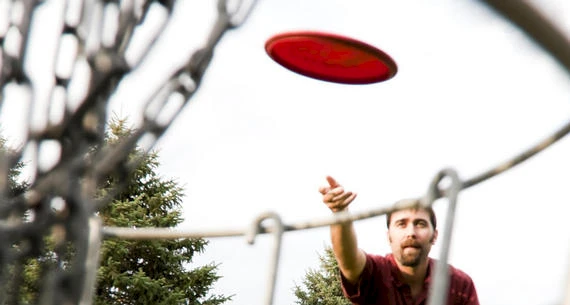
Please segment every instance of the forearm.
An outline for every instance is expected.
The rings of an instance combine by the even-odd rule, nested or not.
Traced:
[[[354,283],[358,280],[364,268],[366,261],[366,257],[363,251],[359,250],[355,231],[352,222],[348,222],[341,224],[335,224],[330,226],[332,244],[334,253],[341,271],[344,276],[349,282]],[[324,186],[319,188],[319,192],[323,195],[323,201],[333,213],[346,211],[349,204],[356,198],[357,194],[349,191],[345,191],[343,187],[331,176],[327,176],[328,187]]]
[[[332,246],[333,246],[333,251],[337,260],[339,267],[344,276],[349,282],[354,283],[357,281],[364,268],[366,260],[364,252],[358,248],[358,243],[354,227],[351,221],[346,223],[331,225],[330,229]]]

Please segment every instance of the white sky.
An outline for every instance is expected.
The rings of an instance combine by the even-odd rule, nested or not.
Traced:
[[[435,2],[415,1],[261,0],[248,21],[239,29],[229,32],[218,46],[201,88],[158,144],[164,177],[175,177],[186,189],[183,229],[246,228],[262,211],[276,211],[287,224],[330,215],[317,190],[327,175],[334,175],[345,187],[359,193],[352,210],[363,210],[392,203],[399,199],[424,194],[433,176],[443,167],[453,167],[465,180],[507,159],[552,133],[570,118],[568,75],[519,31],[476,1],[443,0]],[[450,263],[472,275],[482,304],[552,304],[561,299],[570,258],[570,228],[567,223],[570,192],[568,187],[570,140],[566,138],[513,170],[461,193]],[[276,64],[264,52],[264,42],[273,35],[292,30],[316,30],[349,36],[379,47],[392,56],[400,67],[396,76],[387,82],[361,86],[333,84],[300,76]],[[124,81],[109,110],[137,121],[142,103],[165,76],[188,58],[190,53],[204,42],[215,17],[215,1],[180,1],[171,23],[148,64]],[[236,295],[230,304],[262,304],[266,291],[273,238],[262,235],[252,247],[242,238],[213,238],[205,253],[195,260],[196,265],[218,262],[220,279],[214,290],[219,293]],[[318,268],[318,255],[329,242],[328,228],[286,233],[283,241],[275,301],[276,305],[294,304],[293,284],[301,282],[308,268]],[[355,223],[361,247],[370,253],[389,253],[383,217]],[[535,1],[570,34],[570,4],[563,0]],[[18,104],[7,101],[2,112],[2,128],[17,140]],[[445,206],[436,205],[442,228]],[[431,255],[437,258],[439,249],[436,245]]]

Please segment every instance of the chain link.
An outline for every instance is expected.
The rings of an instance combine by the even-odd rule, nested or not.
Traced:
[[[239,27],[249,15],[255,2],[245,5],[241,0],[235,10],[228,11],[229,2],[218,1],[218,18],[204,46],[189,57],[188,62],[166,81],[147,103],[142,126],[117,145],[108,145],[104,143],[106,116],[110,98],[123,78],[144,63],[171,16],[176,1],[96,0],[65,0],[49,3],[60,5],[62,18],[60,31],[54,46],[57,55],[53,63],[53,87],[48,94],[48,110],[36,106],[38,102],[34,85],[24,66],[29,45],[30,27],[38,8],[44,2],[35,0],[16,0],[7,2],[9,20],[4,27],[0,24],[1,61],[0,80],[0,108],[4,100],[7,84],[19,84],[31,97],[23,149],[2,152],[0,163],[0,238],[6,244],[16,245],[17,251],[8,246],[0,250],[0,304],[18,304],[17,294],[2,293],[18,290],[23,278],[17,273],[14,278],[8,278],[8,272],[3,272],[9,266],[22,267],[21,261],[40,254],[44,246],[43,239],[50,231],[57,242],[54,254],[57,258],[65,257],[68,250],[64,245],[69,241],[73,246],[74,255],[67,268],[44,266],[45,278],[50,279],[42,282],[44,294],[37,301],[43,304],[87,304],[91,302],[91,291],[97,266],[98,240],[100,241],[100,224],[91,219],[95,211],[111,201],[125,185],[119,185],[103,199],[95,200],[96,187],[109,175],[125,175],[135,168],[141,160],[127,161],[128,155],[139,144],[139,140],[150,135],[153,139],[144,150],[149,151],[198,89],[218,43],[227,31]],[[138,26],[143,25],[150,9],[162,8],[167,14],[166,20],[159,27],[157,33],[143,49],[140,57],[132,63],[127,62],[126,53]],[[25,150],[32,153],[33,179],[25,194],[9,195],[8,172],[22,157]],[[50,140],[57,142],[61,150],[60,157],[49,170],[41,169],[38,161],[42,145]],[[63,104],[63,117],[57,122],[48,119],[42,128],[30,129],[35,112],[51,113]],[[183,99],[173,115],[164,119],[163,108],[168,106],[174,95]],[[74,106],[71,92],[77,88],[79,83],[82,98]],[[51,209],[54,199],[64,203],[64,212]],[[79,74],[86,71],[89,76],[82,85]]]

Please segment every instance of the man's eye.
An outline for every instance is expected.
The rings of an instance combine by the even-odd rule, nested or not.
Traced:
[[[423,227],[422,228],[427,226],[427,223],[426,223],[422,221],[420,223],[419,221],[416,225],[419,227]]]
[[[400,227],[405,227],[405,223],[401,222],[395,224],[397,225],[395,226]]]

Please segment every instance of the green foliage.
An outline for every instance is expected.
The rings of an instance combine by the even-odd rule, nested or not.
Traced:
[[[213,294],[211,291],[212,285],[221,277],[216,274],[217,265],[212,263],[207,265],[189,269],[193,256],[204,251],[207,241],[203,239],[158,240],[139,241],[116,239],[106,239],[102,243],[94,300],[94,304],[101,305],[151,305],[219,305],[231,299],[231,297]],[[141,160],[136,169],[127,176],[109,176],[98,191],[97,196],[105,196],[121,182],[123,187],[112,202],[98,212],[105,225],[125,227],[174,227],[183,221],[181,213],[183,191],[176,181],[160,177],[156,172],[159,165],[157,153],[146,153],[136,148],[129,156],[129,160]],[[44,272],[57,264],[55,252],[55,245],[50,234],[44,237],[44,249],[40,255],[15,266],[9,266],[10,278],[17,279],[18,285],[9,285],[1,293],[17,296],[20,304],[32,304],[37,302]],[[122,120],[111,122],[110,132],[106,137],[106,143],[116,144],[131,133]],[[9,172],[9,190],[12,196],[19,194],[28,189],[28,184],[18,183],[16,179],[24,165],[18,162]],[[9,151],[4,146],[5,142],[0,136],[0,156]],[[15,251],[20,251],[20,245],[11,245]],[[63,262],[68,261],[71,257],[62,257]],[[11,291],[16,286],[19,291]],[[24,220],[27,215],[20,215]],[[67,252],[73,254],[73,250]]]
[[[341,287],[340,278],[340,272],[332,248],[326,246],[324,255],[319,255],[320,265],[320,269],[310,269],[306,274],[301,286],[295,284],[294,293],[297,298],[296,304],[303,305],[351,305],[350,301],[344,297]]]
[[[98,272],[95,305],[110,304],[165,304],[215,305],[225,303],[230,297],[210,294],[210,290],[214,282],[221,278],[215,273],[217,265],[211,264],[190,270],[185,270],[194,255],[203,252],[207,242],[203,239],[160,240],[138,241],[115,239],[103,240],[101,251],[101,262]],[[100,215],[105,225],[125,227],[174,227],[182,222],[181,209],[182,189],[176,181],[162,178],[155,172],[159,165],[157,153],[145,154],[137,149],[129,158],[141,160],[138,167],[127,177],[109,177],[100,193],[102,197],[122,179],[127,179],[128,183],[118,195],[115,200],[100,211]],[[108,137],[108,143],[116,143],[131,132],[125,128],[123,120],[111,124],[111,133]]]
[[[0,294],[5,293],[24,303],[29,303],[33,298],[38,289],[37,285],[38,263],[32,259],[28,262],[23,264],[12,264],[5,266],[5,269],[0,269],[5,279],[12,279],[0,283]],[[2,172],[0,179],[7,179],[2,181],[3,191],[0,200],[1,205],[7,204],[2,200],[7,199],[9,200],[21,194],[29,187],[28,182],[18,180],[22,170],[25,165],[23,162],[19,161],[14,164],[8,164],[9,167],[7,172]],[[6,144],[6,139],[0,136],[0,160],[3,161],[10,159],[16,152]],[[1,215],[3,221],[17,221],[20,219],[25,219],[28,215],[21,209]],[[16,280],[23,283],[19,291],[14,291],[14,287],[13,282]],[[15,251],[20,251],[21,246],[17,244],[8,245],[4,244],[5,247],[10,247]]]
[[[28,187],[28,183],[24,181],[25,182],[17,181],[25,164],[20,161],[15,164],[8,170],[7,180],[8,186],[8,196],[16,196],[20,194]],[[14,151],[6,145],[6,139],[0,136],[0,158],[3,158],[8,155],[14,153]]]

